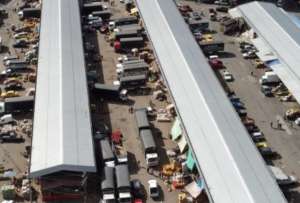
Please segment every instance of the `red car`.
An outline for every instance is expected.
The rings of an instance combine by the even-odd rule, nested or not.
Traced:
[[[210,65],[213,69],[220,69],[224,68],[223,62],[217,59],[209,59],[209,61],[208,61]]]
[[[141,199],[134,199],[134,203],[143,203],[143,200]]]

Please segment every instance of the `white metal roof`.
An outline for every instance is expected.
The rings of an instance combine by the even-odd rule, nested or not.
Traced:
[[[251,2],[235,8],[237,10],[229,11],[236,16],[238,12],[255,31],[264,43],[265,45],[258,47],[259,48],[268,47],[278,59],[279,66],[270,66],[273,70],[292,93],[297,101],[300,103],[300,59],[299,55],[300,51],[300,30],[294,19],[287,13],[284,10],[277,7],[272,3],[260,2]],[[275,67],[281,67],[278,69]]]
[[[163,73],[174,100],[188,139],[191,148],[197,161],[197,166],[203,174],[207,185],[208,191],[213,202],[228,203],[254,203],[269,203],[286,202],[284,197],[274,179],[267,168],[262,158],[254,145],[229,101],[225,93],[184,21],[172,0],[137,0],[137,4],[161,67]]]
[[[87,85],[84,60],[80,16],[78,0],[43,0],[39,50],[39,58],[36,91],[33,132],[32,150],[30,172],[31,177],[37,177],[64,170],[69,171],[96,172],[91,126]]]

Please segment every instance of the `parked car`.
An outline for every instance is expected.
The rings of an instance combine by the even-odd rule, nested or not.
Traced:
[[[285,115],[288,120],[295,120],[300,117],[300,109],[294,108],[290,108],[292,109],[288,109],[285,114]]]
[[[223,12],[227,13],[229,8],[224,6],[218,6],[216,9],[216,11],[221,12]]]
[[[265,96],[269,97],[273,96],[272,89],[271,87],[266,85],[262,85],[261,87],[261,91]]]
[[[16,43],[13,44],[13,47],[16,48],[27,48],[28,46],[28,42],[24,40],[17,40]]]
[[[6,91],[8,92],[3,92],[1,93],[1,97],[4,98],[16,97],[21,96],[17,93],[19,92],[11,91]]]
[[[264,142],[265,140],[264,134],[260,131],[256,132],[251,133],[251,138],[252,138],[254,142]]]
[[[149,193],[151,198],[155,198],[154,199],[159,197],[159,190],[157,180],[153,179],[152,179],[148,181],[149,187]]]
[[[11,82],[13,83],[10,83],[6,85],[5,84],[5,89],[6,91],[15,90],[19,90],[23,88],[23,85],[21,83],[15,82]]]
[[[252,51],[249,51],[245,53],[243,53],[243,57],[246,59],[253,59],[257,58],[257,56],[255,52],[251,50]]]
[[[136,179],[132,179],[134,180],[131,180],[132,193],[135,198],[139,199],[143,199],[145,195],[143,190],[143,186],[140,180]]]
[[[226,70],[225,69],[222,73],[223,77],[226,82],[232,82],[234,80],[233,75]]]
[[[221,60],[217,59],[209,59],[209,61],[208,61],[210,65],[212,68],[217,70],[218,69],[223,69],[224,67],[223,62]]]
[[[201,16],[199,12],[193,11],[195,12],[189,12],[188,14],[189,18],[192,18],[194,20],[201,20]]]

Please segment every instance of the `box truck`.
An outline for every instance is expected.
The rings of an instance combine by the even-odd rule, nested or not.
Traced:
[[[117,165],[115,168],[117,187],[117,189],[118,199],[120,203],[130,203],[132,202],[131,191],[131,187],[129,178],[129,174],[128,165],[126,164],[120,164],[122,165]]]
[[[22,11],[18,12],[18,15],[20,19],[31,18],[40,18],[41,14],[41,9],[39,8],[24,8]]]
[[[114,168],[112,167],[105,166],[102,174],[101,186],[102,198],[101,203],[107,203],[116,202],[115,193],[115,185],[114,172]]]
[[[271,71],[267,72],[265,72],[264,75],[263,74],[259,81],[261,85],[274,84],[279,83],[280,81],[280,80],[276,73],[275,73]]]
[[[126,89],[121,89],[119,85],[110,85],[98,83],[95,83],[92,90],[93,94],[102,98],[110,99],[114,99],[123,101],[127,101],[128,100],[127,91]]]
[[[145,108],[135,109],[135,115],[137,126],[138,131],[142,146],[143,146],[144,155],[146,160],[146,162],[149,167],[156,166],[159,164],[159,159],[157,151],[157,147],[155,142],[153,136],[152,132],[150,128],[150,125],[147,114],[147,109]]]
[[[32,111],[34,106],[34,97],[32,96],[22,96],[24,97],[19,97],[7,98],[2,102],[0,102],[0,113],[2,114],[7,113],[26,112]]]

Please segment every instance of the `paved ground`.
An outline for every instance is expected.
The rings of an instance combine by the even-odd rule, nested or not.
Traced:
[[[225,41],[225,51],[232,54],[232,57],[222,58],[222,60],[230,73],[232,73],[235,79],[233,83],[228,83],[229,87],[236,92],[236,93],[246,105],[248,114],[250,117],[254,118],[257,125],[264,133],[268,143],[272,149],[279,153],[281,159],[273,160],[273,164],[280,167],[289,175],[294,175],[300,179],[300,138],[299,140],[300,134],[299,127],[294,126],[292,127],[282,119],[284,112],[289,108],[298,104],[290,102],[286,103],[281,102],[276,98],[266,98],[260,91],[259,78],[263,72],[262,70],[255,69],[251,61],[243,59],[239,51],[237,37],[231,36],[225,36],[219,32],[220,27],[218,22],[211,22],[211,29],[218,31],[215,37]],[[291,202],[300,202],[299,187],[295,187],[291,192],[287,194]],[[203,10],[208,17],[208,8],[215,6],[209,5],[197,3],[188,3],[197,11]],[[286,130],[278,130],[270,127],[270,122],[276,123],[279,118],[285,129]],[[254,72],[253,76],[251,76],[250,72]]]

